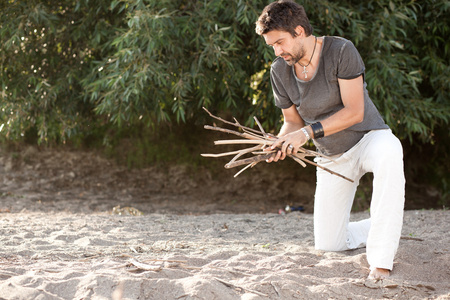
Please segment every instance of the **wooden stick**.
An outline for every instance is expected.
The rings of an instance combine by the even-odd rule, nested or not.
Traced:
[[[236,161],[227,163],[224,167],[228,169],[232,168],[246,164],[250,164],[254,162],[260,162],[269,159],[273,154],[274,153],[270,153],[265,155],[260,155],[249,158]],[[305,162],[320,168],[332,174],[340,177],[349,181],[353,183],[354,181],[351,179],[331,170],[325,167],[319,165],[315,163],[300,156],[294,156],[296,157],[295,161],[299,163],[303,166],[305,167],[307,166],[303,164],[296,160],[297,159]],[[288,157],[292,157],[289,154]]]
[[[349,181],[353,183],[354,181],[351,179],[329,169],[325,167],[319,165],[309,160],[302,158],[299,159],[303,160],[303,161],[320,168],[332,174],[340,177]]]
[[[160,259],[146,259],[142,261],[145,262],[155,261],[160,262],[165,262],[180,263],[184,263],[184,264],[188,262],[185,260],[176,260]]]
[[[129,263],[133,265],[139,269],[141,270],[150,271],[158,271],[162,270],[162,266],[158,265],[151,265],[139,262],[138,260],[134,259],[130,259]]]
[[[269,297],[269,295],[253,290],[239,286],[223,280],[216,277],[212,277],[216,280],[229,287],[236,288],[238,288],[260,296]]]
[[[274,154],[272,153],[268,153],[270,154],[254,156],[249,158],[244,159],[233,162],[227,163],[225,166],[226,169],[234,168],[235,167],[256,162],[260,162],[268,159]]]
[[[222,145],[241,144],[259,144],[263,145],[266,144],[271,145],[273,142],[268,141],[264,140],[217,140],[219,141],[214,141],[214,144],[217,145]]]
[[[407,236],[401,236],[400,239],[409,240],[420,241],[424,241],[424,240],[420,238],[416,238]]]
[[[208,130],[213,130],[236,135],[244,138],[253,139],[260,139],[264,137],[260,136],[259,136],[252,133],[243,133],[236,131],[219,127],[207,125],[205,125],[204,128]]]
[[[236,135],[246,139],[240,140],[221,140],[213,142],[216,145],[249,144],[256,144],[257,146],[241,150],[216,154],[201,154],[205,157],[218,157],[236,154],[236,156],[224,167],[228,169],[247,164],[247,166],[238,172],[235,177],[242,173],[245,170],[253,166],[262,161],[269,159],[279,148],[265,154],[259,152],[253,153],[255,156],[245,159],[237,160],[239,157],[257,150],[264,150],[266,146],[274,145],[272,144],[278,139],[272,135],[265,132],[259,120],[255,117],[254,118],[260,130],[260,131],[241,125],[234,117],[235,122],[230,122],[225,120],[210,113],[204,106],[203,109],[213,118],[219,120],[224,123],[234,126],[242,130],[243,132],[221,128],[216,126],[210,126],[206,125],[204,129],[214,130]],[[287,155],[305,168],[307,163],[322,169],[332,174],[340,177],[351,182],[355,182],[353,180],[346,177],[325,167],[319,165],[310,160],[306,159],[306,156],[317,156],[325,158],[336,163],[331,157],[322,154],[318,152],[299,147],[298,152],[295,154]]]
[[[238,127],[242,129],[248,130],[248,131],[260,134],[261,133],[252,128],[241,125],[238,122],[234,123],[227,121],[221,118],[216,116],[211,113],[204,107],[202,108],[213,118],[223,122],[223,123]]]
[[[259,162],[253,162],[249,164],[234,175],[235,179],[238,176],[247,169],[250,168],[251,168],[257,164]]]
[[[240,157],[245,154],[250,153],[256,150],[260,150],[262,146],[258,145],[257,146],[245,149],[240,151],[230,162],[231,163],[235,161]]]
[[[254,119],[258,126],[261,132],[265,135],[266,135],[266,131],[265,133],[264,129],[259,121],[255,115],[254,118]]]
[[[199,154],[203,157],[211,157],[216,158],[226,156],[233,155],[241,153],[241,150],[237,150],[237,151],[228,152],[215,154]]]
[[[306,167],[306,164],[303,162],[304,161],[296,156],[292,156],[292,159],[301,165],[301,166]]]
[[[222,153],[214,154],[201,154],[201,156],[206,157],[221,157],[231,155],[242,154],[240,155],[252,152],[256,150],[258,150],[262,147],[259,145],[258,146],[245,149]]]

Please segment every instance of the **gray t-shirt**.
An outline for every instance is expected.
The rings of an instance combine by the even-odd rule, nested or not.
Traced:
[[[296,77],[294,67],[289,65],[280,57],[274,60],[271,69],[271,81],[276,105],[281,109],[285,109],[295,105],[300,115],[307,125],[323,120],[340,110],[344,107],[339,88],[338,79],[353,79],[364,74],[365,68],[364,64],[359,53],[351,41],[338,37],[325,36],[323,42],[323,47],[318,68],[310,81],[304,81]],[[343,153],[351,148],[370,130],[389,128],[385,123],[369,96],[364,81],[364,120],[344,130],[325,137],[313,140],[318,151],[326,155],[334,155]]]

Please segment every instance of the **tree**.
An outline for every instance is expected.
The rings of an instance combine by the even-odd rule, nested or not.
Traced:
[[[81,81],[92,69],[95,61],[107,55],[109,39],[116,33],[117,27],[124,26],[123,19],[124,15],[110,10],[107,1],[95,1],[95,4],[86,0],[82,1],[18,1],[10,0],[0,4],[2,10],[0,33],[2,43],[0,47],[1,81],[1,93],[2,109],[0,113],[1,133],[10,139],[19,139],[27,134],[38,135],[40,141],[64,141],[75,134],[84,132],[95,123],[93,111],[94,105],[85,100],[86,93]]]
[[[156,126],[162,122],[183,122],[203,119],[202,105],[214,111],[224,111],[252,122],[253,114],[263,120],[266,127],[275,131],[280,124],[280,113],[274,106],[269,81],[270,64],[274,53],[254,31],[254,23],[261,10],[270,1],[242,0],[227,1],[141,0],[90,1],[86,0],[32,1],[10,0],[0,4],[2,11],[0,32],[1,86],[2,109],[0,116],[2,133],[9,138],[20,138],[23,134],[36,132],[41,141],[58,140],[63,141],[75,134],[86,134],[101,126],[109,128],[142,124]],[[337,2],[320,0],[303,2],[317,35],[342,35],[355,43],[366,63],[366,77],[370,95],[386,120],[396,134],[411,141],[433,142],[437,134],[436,128],[448,125],[449,115],[449,43],[447,39],[449,26],[446,20],[449,10],[448,1],[440,0],[405,1],[391,0],[358,2],[350,0]]]

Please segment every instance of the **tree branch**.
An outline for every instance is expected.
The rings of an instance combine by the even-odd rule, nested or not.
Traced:
[[[226,170],[243,165],[248,165],[234,175],[236,177],[244,171],[260,162],[268,159],[274,155],[278,149],[275,149],[269,152],[264,150],[275,142],[277,138],[272,135],[265,132],[259,120],[255,117],[255,121],[259,127],[260,131],[242,125],[235,119],[234,123],[225,120],[210,113],[204,106],[203,108],[211,117],[224,123],[238,128],[244,132],[241,132],[215,126],[204,125],[204,128],[210,130],[218,131],[239,136],[245,139],[231,140],[222,140],[214,141],[214,145],[256,144],[256,146],[240,150],[216,154],[200,154],[205,157],[219,157],[231,155],[235,155],[232,160],[225,165]],[[334,162],[332,158],[318,152],[299,147],[299,148],[297,153],[288,155],[292,159],[304,167],[306,167],[306,163],[317,167],[351,182],[353,182],[353,180],[320,165],[306,158],[306,156],[317,156],[326,158]],[[252,153],[254,156],[238,160],[237,159],[248,153]]]

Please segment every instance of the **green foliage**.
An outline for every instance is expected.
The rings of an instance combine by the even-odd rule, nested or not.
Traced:
[[[254,32],[254,23],[261,10],[270,1],[242,0],[227,1],[141,0],[90,1],[86,0],[33,1],[11,0],[0,3],[2,12],[0,32],[1,88],[2,109],[0,115],[2,134],[11,139],[19,138],[29,132],[37,132],[40,141],[63,141],[77,134],[89,134],[93,127],[104,126],[109,127],[139,124],[154,126],[161,122],[185,122],[189,120],[205,121],[202,106],[246,119],[251,123],[253,114],[263,120],[266,127],[276,131],[281,116],[273,104],[268,72],[273,56],[272,50]],[[355,43],[366,63],[366,77],[370,94],[387,122],[401,138],[418,139],[431,142],[435,126],[447,126],[449,117],[449,43],[447,39],[450,30],[446,17],[450,11],[448,1],[430,0],[405,2],[397,0],[332,2],[321,0],[303,2],[317,34],[344,36]]]
[[[0,126],[2,135],[10,139],[19,139],[24,135],[37,134],[40,141],[64,141],[78,135],[89,135],[97,127],[110,128],[135,125],[156,126],[161,123],[182,123],[193,120],[203,124],[206,117],[200,107],[205,106],[215,112],[225,112],[251,124],[255,115],[264,122],[264,126],[275,132],[280,125],[280,112],[274,107],[268,72],[274,53],[254,31],[254,23],[263,7],[271,1],[241,0],[225,1],[147,0],[128,0],[100,1],[78,0],[38,1],[10,0],[1,2],[0,32],[1,96]],[[351,0],[335,2],[320,0],[303,2],[317,35],[341,35],[355,42],[366,64],[366,78],[371,96],[387,122],[398,136],[414,141],[435,142],[435,128],[448,126],[449,114],[449,43],[447,37],[450,31],[446,17],[449,13],[449,2],[444,0],[402,1],[398,0],[356,1]]]
[[[15,1],[11,0],[0,3],[1,15],[0,35],[2,42],[0,47],[1,87],[1,97],[2,107],[0,114],[2,133],[10,139],[16,139],[30,132],[37,132],[40,141],[64,141],[79,132],[86,133],[89,129],[89,125],[95,123],[92,104],[83,101],[86,93],[81,81],[92,69],[93,61],[104,57],[104,48],[108,39],[114,35],[117,26],[124,21],[120,15],[110,11],[107,5],[108,1],[95,1],[95,5],[87,0],[79,1]]]
[[[188,119],[197,119],[202,113],[201,106],[214,107],[214,110],[250,113],[253,109],[252,100],[255,90],[251,85],[251,76],[267,67],[266,62],[271,58],[270,51],[254,33],[253,23],[262,4],[255,6],[258,1],[234,1],[227,3],[220,1],[137,1],[123,0],[112,2],[111,6],[125,12],[127,27],[122,29],[117,37],[110,41],[115,50],[110,56],[101,61],[84,81],[98,114],[109,116],[109,120],[120,126],[125,122],[150,124],[154,122],[167,121],[184,122]],[[254,45],[259,46],[260,52],[255,52]],[[268,80],[263,84],[268,90]],[[261,54],[265,54],[266,59],[261,59]]]
[[[423,142],[432,142],[433,133],[436,126],[447,126],[450,115],[450,105],[448,96],[450,89],[449,76],[450,44],[446,38],[450,32],[450,26],[446,20],[450,7],[449,1],[405,1],[379,0],[362,2],[357,1],[341,1],[337,4],[326,1],[316,1],[305,5],[306,10],[311,12],[310,19],[316,28],[316,33],[330,35],[339,35],[354,41],[366,64],[366,79],[371,97],[379,109],[387,123],[400,138],[407,138],[411,141],[418,138]]]
[[[274,57],[273,52],[254,31],[254,23],[262,9],[271,0],[207,0],[96,0],[6,0],[0,2],[0,139],[63,143],[67,142],[96,144],[101,140],[106,145],[120,147],[124,137],[132,133],[138,152],[129,155],[142,162],[147,157],[148,163],[170,159],[154,146],[163,127],[183,127],[189,123],[199,127],[210,120],[202,110],[202,106],[227,118],[233,116],[251,126],[256,115],[265,128],[277,133],[280,124],[280,111],[274,106],[269,77],[270,64]],[[408,159],[424,160],[424,156],[431,156],[427,164],[418,164],[410,171],[438,182],[448,200],[448,156],[449,150],[448,125],[450,114],[449,92],[450,26],[447,20],[450,4],[447,0],[371,0],[367,1],[337,0],[302,1],[317,35],[340,35],[353,41],[364,59],[369,93],[386,121],[396,134],[406,142]],[[165,136],[165,140],[176,144],[177,137]],[[137,162],[130,158],[126,162],[133,167]],[[152,136],[140,135],[135,131],[149,132]]]

